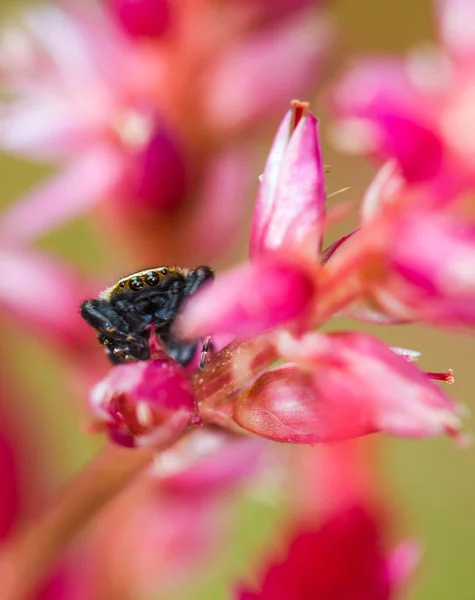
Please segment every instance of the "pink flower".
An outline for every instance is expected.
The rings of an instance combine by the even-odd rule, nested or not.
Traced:
[[[394,588],[399,581],[394,575],[398,571],[395,562],[406,562],[407,555],[412,553],[412,549],[408,546],[401,552],[402,548],[392,553],[385,550],[380,525],[374,515],[360,505],[341,508],[327,516],[323,524],[318,528],[313,529],[308,526],[296,527],[287,543],[284,557],[279,560],[273,560],[265,570],[257,592],[242,588],[235,596],[241,600],[309,600],[315,598],[338,600],[386,600],[392,597]]]
[[[373,258],[371,244],[360,242],[368,237],[384,238],[385,230],[380,231],[378,219],[366,224],[368,232],[352,235],[323,254],[324,266],[317,262],[322,236],[325,197],[323,179],[323,166],[315,118],[310,114],[299,119],[302,107],[297,104],[295,118],[299,123],[286,144],[291,116],[286,116],[276,137],[264,172],[251,234],[251,262],[222,276],[190,300],[179,323],[178,335],[194,338],[217,333],[231,333],[241,340],[261,335],[256,341],[230,347],[223,360],[233,362],[233,376],[240,381],[238,395],[226,379],[226,391],[233,394],[232,407],[225,410],[223,399],[211,384],[207,389],[206,372],[202,377],[198,393],[201,415],[208,419],[207,406],[218,406],[224,423],[236,422],[247,430],[272,439],[289,442],[312,443],[346,439],[382,430],[399,435],[420,436],[447,433],[455,436],[461,427],[454,403],[412,364],[377,340],[365,334],[347,333],[324,335],[310,331],[366,292],[367,272]],[[289,363],[268,372],[264,369],[279,357]],[[264,362],[259,356],[259,351],[268,356]],[[216,397],[206,398],[206,389]]]
[[[473,51],[473,32],[474,6],[468,0],[442,0],[436,2],[440,48],[413,52],[405,58],[375,58],[363,60],[345,75],[333,93],[333,106],[339,118],[337,137],[342,146],[381,158],[396,158],[404,175],[409,182],[428,186],[433,202],[437,200],[450,201],[457,192],[474,185],[474,129],[473,109],[475,66],[475,55]]]
[[[191,256],[203,264],[229,247],[245,209],[244,198],[252,179],[256,133],[281,107],[291,93],[307,93],[307,81],[319,72],[322,55],[330,40],[330,28],[306,2],[283,17],[265,21],[261,13],[230,1],[218,7],[212,1],[184,7],[167,2],[112,0],[104,6],[89,2],[24,10],[22,27],[6,27],[0,65],[5,92],[15,92],[2,101],[0,147],[28,159],[60,162],[61,172],[8,208],[0,222],[0,236],[5,244],[23,244],[99,206],[104,234],[131,244],[144,261],[186,264]],[[275,67],[285,68],[288,63],[289,77],[282,79]],[[243,141],[250,131],[255,140]]]

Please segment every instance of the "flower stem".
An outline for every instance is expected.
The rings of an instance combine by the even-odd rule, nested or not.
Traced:
[[[154,454],[153,449],[140,449],[132,450],[111,446],[100,453],[59,495],[55,501],[42,516],[15,532],[2,548],[0,559],[0,577],[2,592],[2,600],[27,600],[41,584],[50,565],[61,551],[98,512],[140,472],[149,464]]]

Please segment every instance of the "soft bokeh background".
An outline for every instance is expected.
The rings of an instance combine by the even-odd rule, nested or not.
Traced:
[[[471,600],[475,597],[475,578],[472,565],[475,552],[475,449],[461,450],[445,439],[413,442],[379,437],[377,441],[378,461],[387,496],[400,510],[396,516],[400,529],[423,541],[424,557],[410,595],[414,600],[442,599]],[[86,435],[80,426],[86,416],[79,400],[75,403],[66,398],[66,385],[58,359],[34,341],[10,326],[1,346],[9,351],[9,368],[23,380],[25,404],[21,408],[39,431],[44,432],[42,447],[37,449],[50,458],[56,470],[51,476],[58,487],[95,454],[101,442]],[[330,71],[322,89],[328,86],[344,64],[362,52],[400,52],[430,39],[433,20],[430,1],[368,0],[341,0],[333,4],[340,30],[340,43],[334,52]],[[450,391],[456,400],[473,408],[474,344],[472,338],[415,327],[379,328],[376,333],[392,344],[422,351],[421,366],[431,371],[443,371],[450,367],[455,368],[456,384]],[[279,508],[258,500],[248,500],[243,505],[235,524],[235,531],[229,542],[229,555],[219,559],[204,584],[183,597],[188,599],[225,598],[230,578],[236,578],[249,564],[249,556],[257,556],[274,524],[280,521]],[[105,271],[122,273],[115,257],[106,255],[90,223],[82,221],[59,231],[43,242],[43,246],[86,270],[102,265]],[[340,156],[332,150],[326,139],[325,109],[318,97],[313,104],[314,111],[322,117],[325,146],[325,162],[332,167],[327,179],[329,192],[351,185],[350,196],[357,198],[371,178],[373,167],[362,160]],[[0,160],[2,190],[0,203],[7,204],[47,173],[46,169],[28,165],[3,155]],[[0,8],[3,13],[18,2],[2,0]]]

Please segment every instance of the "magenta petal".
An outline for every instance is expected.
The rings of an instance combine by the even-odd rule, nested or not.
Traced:
[[[426,180],[436,175],[441,167],[443,159],[443,145],[434,123],[432,106],[422,92],[415,87],[404,61],[385,59],[374,59],[365,61],[349,72],[337,87],[333,97],[334,107],[338,115],[343,118],[343,131],[346,135],[340,135],[344,144],[347,138],[351,139],[351,146],[359,148],[384,159],[395,158],[399,163],[403,174],[408,180],[417,182]]]
[[[133,210],[143,207],[150,211],[151,216],[154,210],[158,213],[176,211],[182,205],[186,198],[188,179],[188,166],[184,150],[177,136],[166,128],[164,124],[159,122],[156,126],[151,138],[140,153],[135,158],[135,171],[131,178],[131,192],[132,198],[128,200],[133,204]]]
[[[90,152],[83,158],[76,161],[63,171],[13,204],[4,211],[0,221],[0,240],[6,244],[22,244],[27,243],[86,213],[109,194],[117,182],[121,172],[121,161],[114,152],[106,148],[101,148]]]
[[[171,9],[169,0],[109,0],[112,9],[116,14],[121,23],[124,28],[131,36],[139,38],[157,38],[162,36],[166,31],[170,21],[171,13]]]
[[[90,397],[90,404],[94,414],[104,423],[112,440],[127,447],[144,446],[167,446],[178,438],[189,425],[198,421],[197,410],[190,380],[182,367],[172,360],[152,360],[120,365],[112,369],[106,377],[93,388]]]
[[[214,282],[195,295],[186,305],[179,326],[179,335],[187,338],[194,339],[213,334],[226,333],[232,334],[241,339],[249,338],[296,320],[305,320],[315,299],[315,283],[310,272],[297,264],[276,260],[251,263],[233,270],[221,276]]]
[[[282,156],[282,145],[287,116],[280,128],[263,175],[262,190],[259,194],[256,205],[250,245],[252,257],[262,256],[270,251],[282,249],[289,253],[315,260],[321,248],[326,196],[325,192],[324,169],[319,138],[318,121],[311,113],[299,122]]]

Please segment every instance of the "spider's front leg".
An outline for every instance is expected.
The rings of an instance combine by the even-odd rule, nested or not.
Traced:
[[[200,356],[199,367],[200,370],[204,370],[206,366],[212,357],[214,353],[215,349],[212,340],[211,336],[207,336],[204,340],[203,343]]]
[[[196,292],[203,284],[214,279],[214,273],[208,266],[201,266],[192,271],[188,276],[185,291],[186,295],[189,296]],[[209,361],[214,351],[212,340],[210,336],[207,336],[203,341],[200,357],[199,365],[199,369],[203,370]]]
[[[97,299],[85,300],[81,305],[80,311],[81,315],[86,322],[97,330],[106,339],[116,342],[122,343],[134,340],[134,336],[130,332],[127,324],[110,305],[106,300]]]
[[[185,291],[185,295],[188,296],[192,295],[195,292],[206,282],[214,279],[214,273],[209,267],[205,266],[200,266],[189,273],[186,282]]]

